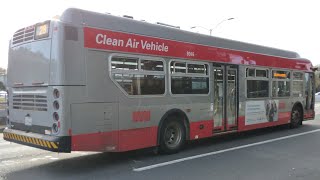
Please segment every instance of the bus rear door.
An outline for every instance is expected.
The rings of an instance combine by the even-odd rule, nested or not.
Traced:
[[[237,89],[238,70],[237,66],[233,65],[229,65],[213,64],[212,78],[213,82],[212,84],[213,106],[213,118],[214,122],[213,125],[214,133],[236,130],[238,125],[237,119],[238,113],[238,93]]]

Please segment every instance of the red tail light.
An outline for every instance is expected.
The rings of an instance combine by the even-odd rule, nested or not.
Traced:
[[[56,112],[53,113],[53,118],[55,121],[59,121],[59,114]]]
[[[58,89],[54,89],[53,94],[54,98],[59,98],[60,97],[60,93]]]

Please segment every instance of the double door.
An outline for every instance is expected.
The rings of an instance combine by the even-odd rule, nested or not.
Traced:
[[[226,65],[214,64],[212,74],[212,84],[213,114],[213,119],[214,121],[213,126],[214,132],[222,132],[236,130],[237,128],[238,106],[238,94],[237,90],[238,70],[237,66],[231,65]]]

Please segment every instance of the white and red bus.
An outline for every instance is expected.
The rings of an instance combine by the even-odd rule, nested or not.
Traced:
[[[120,17],[77,9],[67,9],[58,20],[45,21],[19,30],[15,32],[10,43],[8,69],[8,116],[7,127],[4,131],[4,140],[57,152],[86,151],[98,151],[121,152],[150,147],[159,147],[162,152],[169,153],[179,152],[186,141],[210,137],[221,134],[239,132],[262,128],[287,124],[294,128],[302,125],[302,121],[314,119],[314,72],[310,61],[299,57],[297,53],[268,47],[203,35],[124,17]]]

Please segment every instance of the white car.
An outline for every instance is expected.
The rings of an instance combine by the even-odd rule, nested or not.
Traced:
[[[320,92],[316,92],[318,93],[315,93],[315,100],[316,102],[320,102]]]
[[[0,91],[0,97],[6,97],[7,96],[7,92],[5,91]]]

